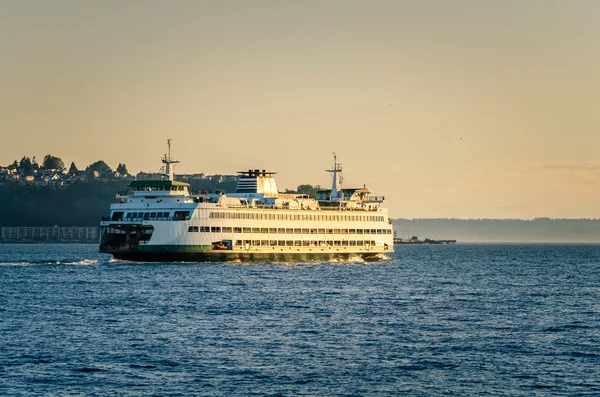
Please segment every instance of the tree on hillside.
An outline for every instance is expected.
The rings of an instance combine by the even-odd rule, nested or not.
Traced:
[[[76,166],[74,162],[72,162],[69,168],[69,173],[70,175],[74,175],[79,171]]]
[[[12,164],[7,167],[11,170],[15,170],[18,169],[19,165],[16,159]]]
[[[128,173],[128,172],[127,168],[125,164],[119,163],[118,167],[117,167],[116,171],[123,176],[127,175]]]
[[[47,170],[56,169],[61,170],[65,168],[63,161],[59,158],[48,154],[44,157],[42,168]]]
[[[32,175],[33,173],[33,166],[31,161],[29,157],[24,156],[21,160],[19,164],[19,168],[23,174],[28,175]]]
[[[108,174],[106,173],[112,172],[112,170],[104,161],[100,160],[91,164],[86,168],[86,172],[90,173],[97,172],[101,176]]]
[[[308,184],[303,184],[305,185],[299,185],[296,190],[292,190],[286,189],[283,193],[290,194],[305,194],[312,198],[316,198],[317,196],[317,191],[324,189],[319,185],[317,185],[313,186]]]
[[[301,194],[306,194],[310,196],[308,197],[316,198],[318,189],[319,190],[323,189],[320,185],[316,185],[314,186],[307,184],[303,184],[305,185],[299,185],[297,189],[297,192]]]
[[[40,168],[35,156],[34,155],[31,161],[32,167],[35,170],[39,170],[39,168]]]

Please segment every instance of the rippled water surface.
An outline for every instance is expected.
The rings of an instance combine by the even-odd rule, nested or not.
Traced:
[[[141,264],[112,261],[91,245],[0,245],[0,395],[128,395],[285,396],[497,395],[600,395],[600,245],[458,245],[452,246],[399,246],[386,263]]]

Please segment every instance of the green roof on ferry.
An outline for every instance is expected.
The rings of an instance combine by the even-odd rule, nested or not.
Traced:
[[[137,181],[132,181],[129,187],[158,187],[177,186],[181,186],[187,187],[191,186],[187,183],[178,181],[166,180],[139,180]]]

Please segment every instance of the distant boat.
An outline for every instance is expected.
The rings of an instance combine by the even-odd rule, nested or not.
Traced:
[[[435,240],[426,238],[425,240],[421,240],[417,239],[414,238],[405,240],[400,238],[394,238],[393,240],[394,244],[453,244],[457,242],[457,240]]]

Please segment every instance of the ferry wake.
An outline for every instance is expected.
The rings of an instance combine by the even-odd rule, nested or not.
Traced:
[[[382,196],[372,196],[367,188],[343,188],[342,183],[342,168],[334,154],[333,167],[327,171],[333,175],[332,188],[319,191],[316,198],[300,194],[282,194],[278,192],[273,172],[256,169],[240,172],[236,193],[191,193],[189,184],[174,180],[173,164],[179,162],[171,159],[169,139],[167,153],[162,159],[166,173],[158,180],[135,180],[130,185],[130,191],[117,194],[115,203],[110,205],[110,215],[101,221],[100,252],[109,253],[117,259],[148,262],[163,261],[267,261],[346,260],[357,257],[366,260],[379,260],[394,249],[392,225]]]

